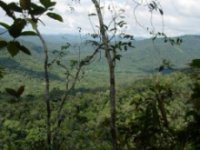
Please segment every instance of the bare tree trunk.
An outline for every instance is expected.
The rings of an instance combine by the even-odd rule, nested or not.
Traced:
[[[110,122],[111,130],[112,141],[113,149],[116,150],[118,149],[117,142],[117,138],[116,123],[116,96],[115,81],[115,66],[113,64],[109,64],[110,78],[110,108],[111,118]]]
[[[99,3],[97,0],[92,0],[92,1],[95,6],[97,12],[100,28],[100,34],[101,34],[104,47],[105,52],[105,56],[107,60],[107,62],[109,66],[110,84],[110,114],[111,112],[110,125],[111,130],[112,142],[113,150],[115,150],[119,149],[118,145],[117,144],[117,138],[116,121],[116,97],[115,80],[115,63],[112,57],[111,52],[109,48],[109,39],[107,33],[105,29],[105,27],[101,10]]]
[[[46,103],[47,117],[47,141],[48,149],[51,150],[51,113],[50,98],[49,85],[49,81],[48,66],[48,50],[47,45],[44,39],[38,29],[36,27],[36,31],[42,43],[45,57],[44,60],[44,67],[45,75],[44,73],[45,81],[45,99]]]

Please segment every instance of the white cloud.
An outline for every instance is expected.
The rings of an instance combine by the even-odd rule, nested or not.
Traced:
[[[200,21],[200,10],[199,8],[200,0],[161,0],[159,1],[163,8],[164,12],[164,26],[166,34],[170,35],[191,34],[200,34],[200,27],[199,29]],[[42,20],[45,22],[46,26],[40,26],[41,32],[56,33],[69,33],[78,32],[77,27],[82,27],[83,32],[87,33],[88,32],[93,32],[90,22],[88,18],[88,13],[96,11],[95,10],[90,0],[81,0],[80,4],[71,0],[59,0],[57,2],[56,11],[63,16],[64,23],[60,23],[56,21],[51,20],[47,17],[42,17]],[[109,3],[117,9],[122,8],[126,10],[126,20],[128,24],[127,32],[131,33],[137,36],[145,36],[149,34],[142,28],[138,24],[135,20],[133,9],[134,9],[135,5],[134,1],[143,1],[141,0],[102,0],[102,4],[108,7]],[[145,27],[151,27],[150,14],[147,8],[139,7],[135,13],[139,22]],[[158,13],[153,15],[153,23],[156,30],[161,31],[162,29],[162,17]],[[0,12],[0,20],[2,21],[11,22],[5,15],[1,9]],[[108,10],[105,9],[104,12],[105,17],[105,21],[108,22],[111,17],[109,14]],[[93,16],[92,21],[94,25],[97,24],[97,20]],[[14,1],[18,2],[18,0],[5,0],[8,2]],[[70,11],[71,7],[74,7],[75,11]]]

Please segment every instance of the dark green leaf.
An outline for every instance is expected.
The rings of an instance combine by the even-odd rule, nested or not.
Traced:
[[[12,41],[8,43],[7,47],[8,51],[11,55],[13,57],[18,54],[20,45],[19,42]]]
[[[12,25],[9,30],[10,35],[15,38],[19,37],[26,24],[26,21],[23,19],[16,19]]]
[[[128,46],[131,47],[132,47],[132,42],[128,42]]]
[[[31,2],[31,6],[32,10],[31,8],[30,14],[35,15],[42,15],[46,10],[47,12],[47,9],[43,7],[36,5],[38,4],[32,3]]]
[[[116,24],[120,27],[123,27],[126,23],[127,22],[121,21]]]
[[[9,88],[7,88],[5,89],[7,93],[11,95],[11,96],[18,97],[18,96],[17,92],[13,89]]]
[[[92,13],[88,14],[88,16],[96,16],[96,14],[95,13]]]
[[[160,14],[163,15],[164,13],[162,9],[159,9]]]
[[[200,68],[200,59],[196,59],[192,60],[192,62],[190,64],[190,66],[196,68]]]
[[[0,22],[0,25],[7,29],[7,30],[11,27],[9,25],[3,22]]]
[[[22,36],[37,36],[37,33],[33,31],[25,31],[20,34]]]
[[[0,40],[0,49],[1,49],[7,46],[7,42],[5,41]]]
[[[29,51],[30,50],[25,47],[26,46],[20,45],[19,49],[23,52],[28,55],[31,55],[31,52]]]
[[[124,38],[127,39],[134,40],[134,37],[132,35],[126,34],[125,33]]]
[[[100,35],[93,33],[95,34],[91,34],[91,37],[94,38],[98,38],[99,36]]]
[[[6,3],[2,1],[0,1],[0,7],[5,11],[9,11],[8,5]]]
[[[51,2],[51,0],[40,0],[40,2],[44,7],[49,8],[53,6],[55,6],[56,2]]]
[[[5,11],[8,16],[14,19],[15,19],[15,17],[13,13],[9,8],[9,7],[5,2],[1,1],[0,2],[0,7]]]
[[[165,66],[161,65],[158,69],[159,72],[162,72],[165,68]]]
[[[3,78],[3,77],[5,73],[5,71],[3,67],[1,65],[0,67],[0,79]]]
[[[108,30],[108,26],[106,25],[102,26],[104,27],[104,30]]]
[[[61,16],[55,13],[49,13],[51,12],[47,13],[47,17],[48,16],[53,19],[58,20],[58,21],[63,22],[63,20]]]
[[[124,47],[125,52],[126,51],[128,50],[128,49],[126,44]]]
[[[16,12],[20,12],[21,14],[22,10],[15,2],[10,2],[12,3],[8,4],[9,9]]]
[[[110,29],[111,33],[113,31],[117,31],[117,28],[113,27],[115,28]]]
[[[23,86],[20,86],[17,91],[17,94],[19,98],[23,93],[25,89],[25,88],[24,84]]]
[[[119,54],[115,56],[114,61],[115,59],[120,60],[121,59],[121,55]]]

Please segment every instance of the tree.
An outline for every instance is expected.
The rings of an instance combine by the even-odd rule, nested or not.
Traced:
[[[58,149],[59,145],[59,141],[57,141],[57,136],[59,136],[60,129],[61,125],[64,120],[64,116],[63,112],[64,106],[66,103],[66,101],[71,93],[73,92],[75,88],[77,83],[80,79],[82,74],[83,68],[84,67],[90,64],[94,58],[99,52],[102,46],[101,44],[97,47],[96,48],[91,55],[85,56],[85,57],[81,59],[80,56],[80,46],[79,49],[79,53],[78,60],[71,59],[69,60],[70,64],[70,65],[67,64],[63,61],[62,60],[67,54],[63,51],[66,50],[71,46],[69,45],[71,44],[67,43],[68,44],[61,47],[61,51],[56,51],[52,52],[57,54],[57,56],[49,63],[49,67],[50,66],[55,64],[62,69],[64,69],[65,79],[65,88],[64,93],[61,98],[61,101],[57,109],[56,126],[53,130],[54,130],[53,140],[54,144],[54,149]]]
[[[11,25],[6,24],[1,22],[0,25],[7,29],[9,33],[13,38],[13,40],[9,42],[9,43],[5,41],[1,41],[1,48],[2,48],[6,47],[8,51],[13,57],[20,51],[30,55],[31,54],[29,50],[18,42],[16,39],[21,36],[38,36],[42,44],[44,52],[44,68],[45,88],[45,97],[47,113],[47,141],[48,149],[51,149],[51,119],[51,112],[50,99],[49,88],[48,57],[48,48],[46,43],[43,37],[38,29],[38,22],[41,21],[39,17],[44,14],[51,18],[62,22],[63,21],[61,16],[53,12],[54,7],[57,3],[50,0],[40,0],[40,2],[41,6],[35,3],[33,3],[29,0],[20,0],[20,3],[18,4],[14,2],[8,3],[8,4],[2,1],[0,1],[0,6],[13,21],[13,24]],[[27,24],[31,24],[34,31],[26,31],[22,32]],[[18,13],[22,14],[22,17],[16,14]]]
[[[103,48],[109,69],[110,95],[110,116],[110,131],[111,133],[113,150],[115,150],[119,149],[119,146],[117,142],[117,136],[116,117],[116,79],[115,72],[116,60],[120,60],[121,55],[118,52],[118,50],[122,50],[123,48],[127,51],[127,47],[132,46],[132,45],[131,41],[119,41],[113,44],[112,43],[112,39],[117,37],[116,33],[118,30],[117,26],[118,27],[123,28],[126,23],[122,20],[121,20],[118,22],[116,22],[119,16],[113,16],[112,20],[111,21],[114,25],[113,24],[113,28],[109,29],[110,26],[105,24],[104,21],[101,9],[100,2],[99,2],[96,0],[92,0],[93,3],[96,9],[97,17],[98,15],[99,24],[100,36],[99,34],[103,47]],[[128,34],[121,33],[121,34],[123,40],[126,39],[131,40],[134,38],[130,35],[126,35]],[[112,34],[110,39],[108,32],[110,31],[114,31],[113,36]]]

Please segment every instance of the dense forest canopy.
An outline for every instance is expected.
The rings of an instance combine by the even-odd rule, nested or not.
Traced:
[[[0,149],[5,150],[111,150],[196,150],[200,149],[200,130],[199,126],[200,120],[200,80],[199,76],[200,66],[200,38],[198,25],[200,24],[198,17],[200,13],[197,1],[178,0],[174,2],[170,1],[148,0],[65,0],[54,1],[50,0],[0,0],[0,107]]]

